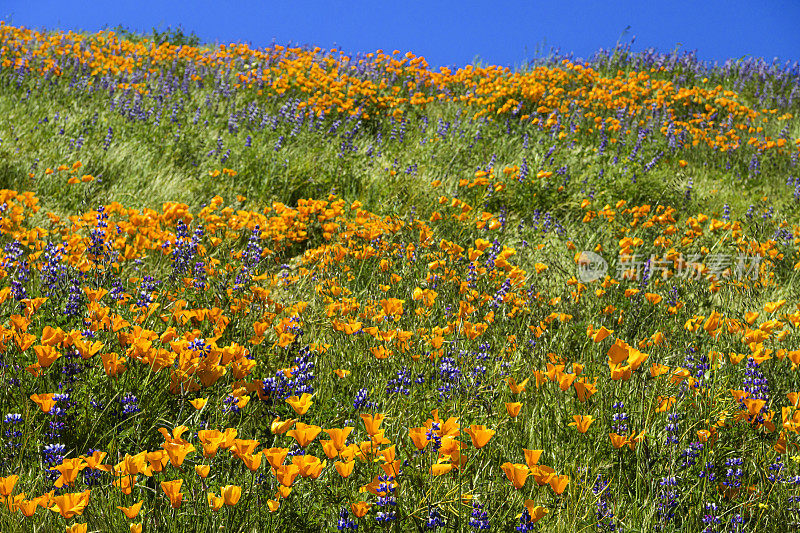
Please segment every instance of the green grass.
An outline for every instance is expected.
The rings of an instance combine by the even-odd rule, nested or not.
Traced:
[[[161,334],[166,330],[248,347],[257,365],[247,380],[272,378],[309,344],[326,347],[308,352],[314,364],[314,406],[302,420],[326,428],[356,426],[349,443],[368,439],[359,414],[385,412],[384,429],[403,464],[395,525],[377,523],[374,509],[358,523],[363,531],[423,531],[430,508],[440,508],[448,530],[467,531],[472,507],[460,500],[467,493],[484,505],[495,531],[514,530],[527,498],[550,510],[536,527],[551,531],[621,530],[701,531],[708,504],[718,505],[716,531],[733,531],[729,520],[740,515],[744,530],[787,531],[797,520],[797,438],[790,430],[788,454],[775,451],[788,392],[800,390],[800,380],[788,361],[774,356],[760,365],[732,364],[728,354],[758,354],[739,331],[712,336],[701,328],[713,311],[740,322],[750,310],[762,313],[753,328],[774,316],[789,333],[781,342],[770,335],[762,348],[798,350],[798,198],[787,180],[798,176],[795,156],[759,153],[760,174],[748,170],[755,150],[745,146],[727,154],[702,146],[670,146],[651,109],[633,117],[652,130],[636,154],[637,128],[605,146],[588,118],[577,112],[563,115],[565,137],[513,116],[472,120],[475,107],[443,101],[407,111],[403,123],[381,115],[362,120],[335,115],[298,121],[291,98],[241,89],[224,96],[211,71],[189,89],[138,102],[147,120],[131,119],[119,109],[134,103],[119,92],[70,87],[89,78],[72,70],[60,78],[23,77],[8,68],[0,70],[0,188],[35,193],[42,210],[29,214],[21,228],[47,227],[49,243],[79,234],[89,246],[101,204],[163,213],[165,202],[185,203],[193,217],[189,232],[204,224],[202,261],[218,270],[203,290],[184,285],[173,273],[176,222],[162,219],[140,230],[154,242],[137,261],[121,260],[118,270],[95,262],[82,278],[73,267],[29,327],[39,337],[45,324],[71,331],[95,326],[85,300],[76,316],[65,314],[71,284],[109,289],[112,278],[135,300],[145,273],[162,282],[154,291],[159,308],[140,325]],[[196,448],[183,467],[140,479],[133,496],[122,495],[107,478],[93,490],[88,511],[70,522],[88,522],[90,531],[126,529],[128,521],[114,507],[145,499],[145,531],[335,531],[339,510],[358,500],[378,502],[361,488],[382,472],[378,460],[358,463],[352,478],[340,479],[330,459],[320,480],[301,479],[275,514],[265,508],[278,487],[265,466],[254,476],[237,459],[222,451],[205,482],[192,471],[202,460],[197,429],[237,427],[240,438],[260,440],[260,447],[290,446],[290,438],[271,433],[270,421],[295,415],[281,397],[261,402],[255,394],[239,414],[224,407],[237,381],[230,370],[217,384],[195,392],[171,394],[168,371],[157,373],[128,353],[128,369],[118,378],[107,378],[96,355],[74,385],[73,418],[61,439],[72,458],[95,448],[108,452],[107,464],[161,445],[160,427],[190,426],[186,435]],[[639,259],[674,249],[686,255],[739,254],[731,229],[714,232],[706,220],[702,234],[681,245],[691,217],[724,218],[725,208],[742,235],[738,244],[769,244],[784,256],[765,261],[759,282],[738,285],[725,281],[713,292],[708,279],[620,280],[620,285],[576,284],[575,252],[601,247],[613,277],[622,239],[639,238]],[[40,495],[52,487],[43,472],[49,420],[27,397],[57,390],[69,362],[65,356],[40,378],[24,371],[36,356],[17,349],[9,333],[2,377],[9,386],[0,396],[0,412],[23,415],[21,453],[0,452],[3,476],[20,475],[18,492]],[[417,454],[408,431],[424,424],[436,408],[443,419],[459,416],[467,461],[462,469],[437,478],[428,475],[435,454]],[[774,99],[761,99],[765,87],[748,70],[732,74],[695,65],[651,74],[686,85],[738,87],[739,100],[761,110],[789,96],[794,87],[772,76]],[[776,431],[732,419],[741,411],[728,390],[743,388],[758,370],[767,381]],[[562,496],[528,478],[522,491],[511,488],[500,465],[524,462],[522,449],[543,449],[540,463],[571,479]],[[582,376],[598,378],[598,392],[585,403],[550,380],[537,386],[534,371],[547,372],[554,356],[583,367]],[[272,249],[250,272],[266,276],[246,283],[241,296],[269,290],[269,300],[246,302],[239,311],[231,288],[260,215],[261,245]],[[279,333],[268,327],[262,344],[250,344],[255,324],[270,315],[289,320],[285,308],[301,302],[309,304],[297,317],[304,334],[287,347],[275,346]],[[611,380],[607,352],[616,337],[649,354],[646,363],[627,380]],[[40,509],[32,520],[0,510],[2,531],[57,531],[66,524],[56,513]],[[464,256],[479,238],[516,251],[507,261],[525,272],[504,290],[512,271],[486,264],[491,248],[471,264]],[[207,321],[185,324],[169,316],[178,297],[190,308],[221,308],[232,320],[221,333]],[[335,329],[334,319],[412,333],[408,350],[365,334],[349,335]],[[231,483],[247,489],[238,506],[210,512],[205,494]],[[647,434],[635,448],[613,449],[609,439],[619,412],[627,413],[629,430]],[[734,458],[743,458],[741,483],[756,489],[727,495],[716,487]],[[652,363],[687,368],[702,385],[694,389],[648,372]],[[272,236],[284,236],[273,201],[289,206],[305,234],[282,242]],[[594,66],[604,76],[633,71],[631,55],[621,51]],[[451,364],[429,359],[431,329],[456,324],[441,345]],[[798,120],[771,119],[762,134],[775,138],[800,136]],[[474,450],[464,429],[481,423],[497,432],[485,448]],[[183,507],[172,510],[158,483],[183,478]],[[490,324],[485,334],[470,339],[457,314],[461,305],[478,308],[466,320]],[[331,204],[302,213],[307,198],[344,202],[342,215],[320,219]],[[405,300],[403,315],[372,320],[385,297]],[[137,395],[140,411],[127,418],[112,414],[126,393]],[[99,328],[104,352],[129,352],[117,334]],[[53,288],[36,268],[25,287],[32,298]],[[436,302],[427,310],[411,297],[415,288],[436,290]],[[574,415],[593,415],[596,420],[584,436],[568,425]],[[25,238],[13,228],[3,228],[4,257],[13,257],[11,243]],[[467,185],[488,169],[503,190]],[[22,266],[13,262],[3,268],[2,289],[17,281]],[[718,441],[686,453],[719,420]],[[597,344],[586,335],[588,326],[615,330],[611,338]],[[673,207],[675,222],[642,224],[665,207]],[[9,298],[0,307],[3,326],[21,309]],[[497,229],[475,226],[482,211],[505,223]],[[329,310],[351,298],[360,305],[344,318]],[[772,482],[769,466],[782,457],[784,481]],[[648,204],[652,209],[641,221],[622,209]],[[530,379],[525,392],[513,395],[505,381]],[[470,216],[460,222],[453,197],[471,205]],[[520,182],[503,168],[528,165],[528,177]],[[408,377],[407,394],[390,391],[399,373]],[[354,398],[364,388],[375,407],[354,407]],[[503,403],[522,401],[520,418],[509,418]],[[111,310],[133,323],[137,313],[120,303]],[[764,311],[764,304],[784,299],[788,302],[775,316]],[[132,220],[128,212],[111,214],[109,228]],[[678,399],[669,412],[658,412],[659,396]],[[370,349],[384,344],[396,353],[376,360]],[[209,406],[198,413],[188,400],[208,396]],[[95,181],[67,185],[68,176],[95,175]],[[202,212],[217,194],[224,199],[215,213]],[[78,172],[44,170],[81,161]],[[71,230],[68,217],[82,215],[87,224]],[[777,114],[798,112],[799,103],[785,103]],[[326,265],[320,259],[345,249],[343,257]],[[665,302],[649,304],[645,292],[659,294]],[[773,237],[781,227],[793,232],[788,240]],[[666,337],[664,344],[646,344],[659,331]],[[64,219],[62,227],[49,222],[48,211]],[[692,332],[686,323],[700,314],[699,328]],[[449,255],[446,240],[466,249]],[[308,452],[323,458],[321,446],[315,441]],[[714,351],[723,354],[718,365],[707,365]],[[337,368],[352,371],[345,380],[335,376]],[[353,201],[385,224],[358,212]],[[598,214],[608,204],[613,221]],[[667,300],[683,306],[668,312]],[[603,504],[614,516],[597,514]],[[704,470],[710,461],[716,482]]]

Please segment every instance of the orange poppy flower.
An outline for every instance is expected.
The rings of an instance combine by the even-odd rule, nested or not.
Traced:
[[[260,466],[264,455],[260,452],[253,454],[249,453],[243,454],[239,456],[246,466],[251,472],[255,472]]]
[[[609,434],[613,446],[617,449],[622,448],[627,442],[627,437],[614,433]]]
[[[531,473],[531,472],[527,465],[521,464],[514,464],[507,462],[500,466],[509,480],[517,490],[521,489],[524,485],[527,478]]]
[[[185,433],[189,429],[186,425],[181,425],[174,428],[171,436],[166,428],[161,427],[158,430],[162,435],[167,443],[175,442],[186,446],[189,442],[182,438],[183,433]]]
[[[630,379],[632,374],[632,367],[629,365],[616,364],[610,367],[611,375],[611,380],[619,380],[626,381]]]
[[[339,461],[335,462],[335,467],[337,471],[341,477],[345,478],[349,477],[352,473],[354,468],[355,461],[350,460],[345,462]]]
[[[207,492],[207,499],[209,506],[213,511],[217,511],[223,507],[224,503],[224,499],[220,496],[218,496],[211,492]]]
[[[766,400],[747,398],[743,400],[743,402],[748,412],[751,416],[755,416],[759,414],[766,403]]]
[[[124,357],[120,358],[117,353],[113,352],[101,354],[101,358],[105,372],[108,377],[115,377],[125,372],[126,368],[124,364],[126,360]]]
[[[371,504],[364,502],[356,502],[351,504],[351,510],[354,516],[361,518],[366,515],[370,508],[371,508]]]
[[[126,495],[130,495],[132,493],[132,489],[136,482],[138,476],[130,474],[123,474],[118,477],[112,482],[112,486],[120,488],[121,492]]]
[[[65,485],[71,486],[80,472],[88,466],[81,457],[78,458],[64,459],[61,464],[50,469],[59,471],[61,474],[54,484],[58,489]]]
[[[284,420],[283,422],[278,416],[271,424],[271,432],[274,434],[284,434],[295,424],[296,420],[294,419]]]
[[[535,523],[547,514],[550,511],[546,508],[541,506],[536,505],[533,500],[527,499],[529,500],[525,500],[524,504],[527,509],[531,519],[531,523]]]
[[[195,471],[201,478],[205,478],[209,475],[210,471],[210,465],[195,465]]]
[[[645,292],[645,297],[648,301],[650,303],[654,305],[656,305],[662,301],[663,299],[661,295],[656,294],[647,292],[646,294]]]
[[[119,508],[125,515],[129,519],[133,519],[139,515],[144,500],[140,500],[139,502],[127,507],[116,506],[118,510]]]
[[[519,402],[506,402],[505,405],[508,414],[511,418],[515,418],[519,415],[521,408],[523,404]]]
[[[767,313],[773,313],[782,307],[786,304],[786,299],[781,300],[776,302],[769,302],[764,305],[764,311]]]
[[[338,428],[326,429],[324,430],[330,437],[334,447],[338,451],[343,450],[346,446],[345,442],[348,437],[354,429],[353,427],[345,427],[343,428]]]
[[[279,468],[283,463],[287,455],[289,450],[286,448],[273,447],[268,449],[264,448],[263,453],[271,467],[275,469]]]
[[[743,391],[744,390],[739,390],[729,389],[729,391],[732,395],[737,403],[743,403],[745,399],[749,396],[749,392]]]
[[[648,354],[643,353],[638,350],[631,348],[628,359],[628,364],[633,371],[637,370],[644,362],[648,357]]]
[[[42,331],[41,340],[43,345],[50,346],[54,346],[59,344],[63,341],[65,336],[65,332],[60,328],[53,328],[49,325],[45,325]]]
[[[531,473],[534,477],[537,485],[542,486],[549,483],[555,475],[555,470],[551,467],[544,465],[535,465],[535,467],[531,469]]]
[[[273,471],[279,483],[286,487],[291,487],[300,472],[300,468],[294,464],[290,464],[288,465],[281,465]]]
[[[565,475],[559,476],[553,476],[549,481],[550,486],[557,495],[561,495],[564,491],[570,480],[569,476]]]
[[[585,403],[587,399],[597,392],[596,385],[588,383],[585,378],[583,378],[578,380],[573,383],[574,389],[575,387],[577,397],[580,402]]]
[[[627,442],[629,448],[633,451],[637,443],[642,442],[645,438],[645,432],[643,429],[637,436],[635,431],[628,437]]]
[[[313,403],[311,400],[314,395],[307,393],[303,393],[301,397],[294,396],[288,397],[285,401],[292,407],[296,414],[301,415],[305,414]]]
[[[223,432],[224,440],[220,443],[220,447],[224,449],[229,449],[233,446],[238,434],[238,430],[235,428],[228,428]]]
[[[383,345],[379,347],[374,347],[370,348],[370,352],[378,359],[380,360],[389,358],[394,353],[390,350],[388,350]]]
[[[527,466],[531,469],[534,469],[538,464],[540,457],[544,450],[535,450],[523,449],[524,454]]]
[[[19,477],[15,475],[0,478],[0,494],[4,497],[8,497],[12,493],[15,486],[19,478]]]
[[[39,499],[35,499],[31,500],[24,500],[20,501],[18,507],[22,513],[26,517],[31,517],[36,511],[40,504]]]
[[[441,424],[441,429],[437,434],[442,437],[450,436],[453,437],[458,437],[460,434],[460,426],[458,423],[459,417],[449,417],[445,422]]]
[[[561,373],[558,377],[559,387],[562,391],[566,391],[570,388],[577,377],[577,375],[572,373]]]
[[[14,339],[15,343],[19,348],[21,352],[23,352],[30,348],[37,339],[36,336],[26,333],[20,333],[14,335]]]
[[[569,423],[569,426],[575,426],[580,434],[586,433],[589,427],[592,423],[594,419],[591,415],[573,415],[574,422]]]
[[[466,447],[467,445],[459,441],[455,437],[447,436],[442,438],[442,444],[439,452],[441,457],[447,457],[459,466],[463,466],[467,459],[461,455],[461,449]]]
[[[35,345],[37,346],[33,346],[34,352],[36,353],[38,365],[42,368],[47,368],[56,360],[63,355],[52,346]]]
[[[198,411],[203,409],[207,402],[207,398],[198,398],[196,399],[190,400],[190,404]]]
[[[316,457],[312,455],[300,455],[292,457],[292,464],[297,465],[299,469],[299,474],[305,478],[317,479],[326,465],[326,461],[321,461]]]
[[[428,445],[429,441],[427,432],[429,430],[425,427],[414,427],[409,430],[409,435],[416,448],[421,451]]]
[[[183,495],[180,491],[180,489],[183,479],[176,479],[176,480],[161,482],[161,488],[169,498],[172,508],[178,509],[181,506]]]
[[[260,443],[256,440],[242,439],[235,439],[231,448],[231,453],[235,456],[239,458],[243,455],[252,453],[255,449]]]
[[[443,475],[452,471],[456,467],[452,463],[448,462],[437,462],[431,466],[431,470],[430,472],[432,476],[439,476]]]
[[[68,493],[52,497],[50,509],[59,513],[63,518],[68,519],[72,518],[77,515],[81,515],[88,504],[90,493],[90,489],[80,493]]]
[[[657,377],[666,373],[669,372],[670,368],[669,366],[653,363],[650,370],[651,377]]]
[[[66,527],[66,533],[86,533],[88,526],[86,523],[77,523]]]
[[[313,441],[322,430],[321,426],[309,425],[299,422],[298,422],[293,430],[287,432],[287,435],[294,438],[300,446],[304,448]]]
[[[699,441],[704,443],[709,441],[709,440],[713,435],[712,431],[706,430],[697,430],[696,435],[697,433],[698,439]]]
[[[170,462],[168,453],[164,450],[159,450],[152,452],[147,452],[145,456],[148,463],[153,472],[162,472],[165,466]]]
[[[795,408],[800,407],[800,392],[790,392],[786,394],[787,398],[791,405],[795,407]]]
[[[204,457],[211,458],[215,457],[221,444],[225,441],[225,436],[220,432],[213,429],[214,435],[211,430],[201,430],[197,432],[203,448],[203,453]]]
[[[242,490],[240,486],[234,485],[227,485],[220,489],[222,498],[225,505],[231,506],[235,506],[238,502],[241,496]]]
[[[610,366],[619,364],[626,360],[627,360],[629,354],[630,346],[621,339],[617,339],[613,345],[609,349],[607,353]]]
[[[42,412],[46,414],[50,412],[55,405],[56,401],[54,399],[54,393],[49,393],[47,394],[34,394],[30,396],[30,399],[34,401],[40,408]]]
[[[468,428],[465,431],[471,438],[473,446],[479,449],[486,445],[494,435],[496,431],[488,429],[483,425],[473,425]]]
[[[512,377],[507,378],[507,382],[513,394],[520,394],[525,391],[525,387],[529,380],[529,378],[527,378],[520,383],[516,383],[518,382]]]
[[[673,406],[677,400],[677,398],[673,396],[667,397],[658,396],[657,400],[659,404],[655,412],[665,412],[672,409],[672,405]]]
[[[92,342],[86,341],[82,339],[78,339],[73,342],[75,347],[81,355],[81,359],[87,360],[91,358],[101,350],[104,346],[103,342],[96,341]]]
[[[21,493],[14,496],[10,496],[6,498],[6,504],[9,510],[14,514],[20,506],[20,504],[24,501],[26,496],[25,493]]]
[[[338,457],[339,453],[334,444],[331,440],[326,440],[320,439],[320,444],[322,445],[323,451],[328,459],[334,459]]]
[[[400,467],[402,466],[403,460],[396,460],[390,461],[380,465],[382,469],[383,469],[387,476],[391,476],[396,477],[400,474]]]
[[[593,330],[590,334],[592,338],[593,342],[598,343],[605,339],[613,333],[613,330],[609,330],[604,326],[597,330]]]
[[[175,467],[180,467],[183,463],[187,455],[195,451],[195,447],[191,444],[182,444],[175,442],[165,443],[162,445],[169,457],[171,464]]]
[[[359,416],[361,416],[368,434],[372,436],[378,433],[381,424],[385,417],[383,414],[376,414],[374,415],[363,413]]]
[[[391,462],[396,460],[396,444],[391,446],[377,453],[378,457],[386,462]]]

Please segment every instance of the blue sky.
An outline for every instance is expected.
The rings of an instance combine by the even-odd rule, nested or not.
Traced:
[[[478,58],[485,63],[515,66],[554,46],[586,58],[601,47],[608,48],[637,36],[633,50],[653,47],[666,52],[680,45],[682,50],[697,50],[701,59],[722,61],[747,55],[800,61],[800,1],[746,0],[679,0],[668,2],[597,0],[577,2],[557,1],[491,2],[436,0],[392,2],[378,0],[318,1],[284,0],[280,2],[181,0],[154,1],[6,0],[0,3],[0,20],[32,28],[85,30],[92,31],[121,24],[131,29],[148,31],[180,26],[187,32],[194,31],[204,42],[245,42],[258,46],[292,43],[342,49],[351,53],[398,49],[424,56],[432,66],[462,66]]]

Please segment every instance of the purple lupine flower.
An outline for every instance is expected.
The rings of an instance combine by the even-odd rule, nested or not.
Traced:
[[[701,533],[714,533],[718,531],[716,527],[721,523],[718,513],[717,505],[714,503],[706,503],[704,507],[704,513],[702,521],[705,527]]]
[[[741,488],[742,480],[744,474],[742,469],[743,459],[737,457],[726,460],[725,464],[726,468],[725,473],[725,477],[722,482],[725,487],[730,488]]]
[[[343,531],[350,530],[355,531],[358,529],[358,525],[355,520],[350,518],[348,510],[344,506],[340,511],[337,523],[337,531]]]
[[[592,492],[597,498],[595,513],[597,528],[606,528],[610,531],[614,531],[616,527],[614,520],[614,513],[609,501],[609,494],[608,487],[610,482],[603,479],[602,475],[598,475],[592,487]]]
[[[472,510],[470,516],[469,525],[473,532],[489,530],[490,526],[488,514],[483,508],[483,505],[474,500],[472,501]]]
[[[369,389],[363,388],[358,390],[355,397],[353,404],[353,408],[358,411],[361,410],[367,410],[375,408],[376,404],[373,402],[369,401]]]
[[[625,410],[624,402],[620,401],[612,403],[612,408],[616,411],[612,417],[613,423],[611,427],[611,431],[620,435],[627,433],[628,429],[627,422],[629,418],[627,413],[623,411]]]
[[[20,439],[22,436],[22,431],[20,431],[19,427],[22,422],[22,415],[18,413],[9,413],[5,415],[3,422],[4,424],[3,439],[5,450],[5,456],[6,460],[10,461],[16,458],[17,454],[17,450],[21,445]]]
[[[407,367],[403,366],[397,373],[396,377],[389,380],[386,386],[386,395],[397,394],[401,394],[407,396],[410,394],[410,386],[412,385],[411,372]]]
[[[667,476],[662,478],[659,484],[661,488],[659,492],[658,514],[660,521],[664,524],[672,521],[675,516],[675,510],[678,504],[677,498],[678,494],[676,487],[679,479],[674,476]]]
[[[393,495],[395,491],[394,482],[394,476],[387,475],[383,475],[378,478],[379,482],[378,493],[381,494],[376,501],[376,506],[380,509],[376,514],[376,522],[387,524],[397,519],[397,516],[395,508],[397,504],[396,497]]]
[[[425,524],[425,528],[433,530],[439,527],[444,526],[445,523],[441,512],[438,507],[434,506],[429,509],[428,517]]]

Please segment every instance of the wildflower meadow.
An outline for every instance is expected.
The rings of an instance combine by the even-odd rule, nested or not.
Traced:
[[[175,31],[147,36],[120,30],[89,34],[33,30],[0,23],[0,531],[15,532],[524,531],[790,531],[800,526],[800,121],[800,65],[749,58],[710,65],[689,52],[602,50],[586,61],[553,53],[516,69],[481,64],[433,69],[422,57],[396,50],[357,55],[305,46],[206,45]]]

